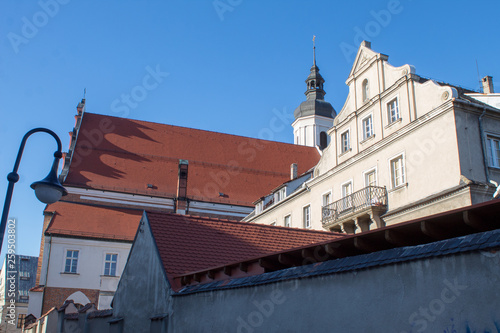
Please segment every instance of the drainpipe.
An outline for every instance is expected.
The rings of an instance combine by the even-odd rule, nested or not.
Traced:
[[[486,112],[486,110],[484,106],[483,107],[483,111],[482,113],[479,117],[479,129],[481,138],[483,158],[484,168],[486,179],[486,181],[489,185],[490,181],[487,156],[486,149],[486,144],[484,134],[482,119]]]

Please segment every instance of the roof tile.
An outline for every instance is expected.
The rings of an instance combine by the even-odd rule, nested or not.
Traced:
[[[316,165],[320,157],[317,148],[263,140],[195,129],[88,113],[84,113],[69,172],[65,180],[65,185],[142,194],[161,197],[176,197],[179,159],[189,160],[187,190],[188,198],[204,201],[250,206],[258,198],[289,179],[291,163],[297,163],[300,175]],[[103,122],[110,131],[97,136],[92,134],[100,128]],[[93,141],[86,136],[94,136]],[[154,188],[148,188],[147,184],[151,184]]]

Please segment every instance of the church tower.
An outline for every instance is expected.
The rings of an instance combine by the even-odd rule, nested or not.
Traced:
[[[319,68],[316,66],[315,45],[313,48],[313,64],[310,70],[310,74],[305,81],[307,86],[306,94],[306,101],[302,102],[299,107],[295,108],[294,114],[295,120],[292,124],[294,135],[294,143],[298,145],[302,145],[314,147],[317,146],[322,150],[329,144],[329,137],[326,132],[333,126],[333,119],[337,115],[332,105],[324,100],[325,91],[323,89],[323,85],[325,81],[319,72]]]

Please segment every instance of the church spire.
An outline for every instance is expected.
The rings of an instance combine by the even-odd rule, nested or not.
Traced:
[[[310,70],[310,73],[306,80],[307,88],[305,94],[308,100],[324,100],[325,91],[323,89],[323,83],[325,82],[323,78],[319,73],[319,69],[316,64],[316,55],[315,40],[316,36],[313,36],[313,64]]]
[[[315,48],[316,50],[315,45],[315,40],[316,36],[314,34],[313,36],[313,66],[316,66],[316,59]]]
[[[306,80],[307,89],[305,93],[307,99],[300,104],[294,111],[295,120],[292,124],[294,131],[294,144],[316,147],[323,149],[329,144],[329,138],[327,133],[333,124],[333,120],[336,115],[335,111],[331,104],[324,100],[325,91],[323,89],[323,84],[325,81],[319,73],[319,69],[316,64],[316,59],[315,36],[313,36],[313,64],[310,70],[310,73]]]

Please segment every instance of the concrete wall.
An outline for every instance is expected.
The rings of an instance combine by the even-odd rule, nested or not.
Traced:
[[[168,314],[170,311],[170,302],[169,302],[171,290],[166,280],[163,270],[147,219],[143,217],[136,239],[130,253],[127,264],[120,280],[113,302],[114,318],[123,318],[124,332],[148,332],[151,324],[150,318],[157,315]]]
[[[169,328],[174,332],[389,332],[496,332],[500,327],[500,252],[477,252],[403,263],[370,269],[243,288],[209,292],[173,297],[173,311]]]

